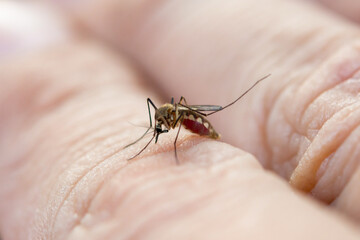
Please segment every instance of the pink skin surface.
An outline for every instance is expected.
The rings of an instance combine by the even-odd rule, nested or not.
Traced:
[[[10,27],[0,21],[0,49],[5,49],[0,66],[0,233],[3,239],[267,239],[359,239],[360,199],[359,141],[360,33],[357,25],[308,2],[280,0],[240,1],[144,1],[93,0],[89,1],[53,1],[54,9],[40,5],[0,2],[8,14],[25,23]],[[151,98],[158,106],[171,96],[185,96],[189,104],[225,105],[235,99],[253,83],[269,73],[271,77],[260,84],[237,104],[208,118],[225,142],[211,140],[185,130],[180,133],[178,141],[178,154],[181,164],[175,164],[173,144],[177,129],[161,136],[157,144],[152,144],[138,157],[131,161],[127,160],[142,149],[148,138],[128,148],[122,148],[141,136],[149,122],[145,98]],[[39,32],[26,34],[28,28]],[[21,11],[34,15],[28,18]]]

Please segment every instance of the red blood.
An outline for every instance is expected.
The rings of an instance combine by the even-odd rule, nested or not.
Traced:
[[[203,125],[205,124],[199,123],[199,122],[188,119],[184,119],[182,124],[188,129],[191,131],[200,135],[208,135],[210,134],[209,129],[208,129]]]

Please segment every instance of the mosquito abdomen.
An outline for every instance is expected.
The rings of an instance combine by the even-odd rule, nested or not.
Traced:
[[[188,111],[184,116],[182,123],[184,127],[194,133],[198,134],[202,136],[206,136],[212,138],[217,139],[221,136],[218,134],[207,120],[198,114]]]

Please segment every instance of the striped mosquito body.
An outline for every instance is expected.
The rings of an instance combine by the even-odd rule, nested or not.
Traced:
[[[203,116],[193,111],[189,110],[183,110],[182,115],[183,113],[182,124],[184,127],[192,132],[202,136],[204,136],[215,139],[219,139],[221,137],[220,136],[215,130],[209,121]]]
[[[129,159],[133,159],[143,152],[154,139],[156,144],[161,133],[166,133],[172,129],[178,127],[178,131],[174,143],[175,154],[176,162],[179,163],[177,153],[176,144],[180,130],[182,126],[196,134],[214,139],[219,139],[220,135],[216,131],[206,117],[222,110],[234,104],[240,99],[261,81],[270,76],[268,75],[254,83],[253,85],[234,101],[224,107],[215,105],[188,105],[185,98],[181,97],[179,103],[174,103],[174,98],[171,99],[171,103],[167,103],[158,108],[155,105],[149,97],[147,101],[149,115],[150,125],[146,132],[138,139],[134,142],[124,147],[126,148],[138,142],[152,129],[154,129],[152,138],[136,155]],[[150,104],[155,110],[155,115],[154,117],[155,123],[153,127],[151,115]]]

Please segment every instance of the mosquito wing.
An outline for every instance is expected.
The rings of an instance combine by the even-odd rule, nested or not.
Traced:
[[[206,111],[218,111],[222,109],[222,106],[212,105],[183,105],[179,108],[185,110],[190,109],[196,111],[201,111],[199,112]]]

